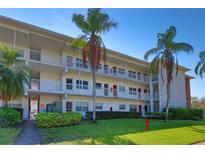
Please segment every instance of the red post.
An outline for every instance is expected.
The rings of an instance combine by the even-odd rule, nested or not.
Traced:
[[[146,129],[144,130],[148,131],[149,127],[149,119],[147,118],[145,119],[145,123]]]

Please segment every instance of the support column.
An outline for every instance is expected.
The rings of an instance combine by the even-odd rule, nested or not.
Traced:
[[[152,79],[152,75],[150,75],[150,112],[154,112],[154,102],[153,89]]]
[[[67,100],[67,96],[66,93],[62,99],[62,112],[66,112],[66,104]]]

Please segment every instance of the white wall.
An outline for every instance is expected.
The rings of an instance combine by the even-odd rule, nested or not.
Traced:
[[[61,83],[61,79],[60,75],[56,74],[41,72],[40,73],[40,88],[41,90],[50,91],[60,91],[62,90],[61,85],[62,85]]]
[[[185,82],[185,76],[183,71],[179,71],[177,77],[174,71],[173,76],[173,82],[171,82],[170,99],[170,107],[178,107],[185,108],[186,106],[186,99]],[[159,84],[158,82],[159,88],[159,93],[160,107],[161,112],[164,107],[165,109],[167,96],[166,79],[166,74],[163,70],[164,83],[163,81],[160,74],[159,75]]]

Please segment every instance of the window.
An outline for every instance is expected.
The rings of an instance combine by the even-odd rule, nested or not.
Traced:
[[[83,81],[83,89],[88,89],[88,81]]]
[[[117,68],[115,67],[113,67],[112,71],[113,75],[117,75]]]
[[[66,59],[66,66],[71,67],[73,66],[73,57],[67,56]]]
[[[132,78],[136,78],[136,72],[130,71],[128,73],[128,77]]]
[[[88,69],[88,62],[87,59],[85,63],[83,63],[82,59],[78,58],[76,58],[76,59],[76,67]]]
[[[100,83],[96,83],[96,89],[101,89],[102,88],[102,84]]]
[[[99,64],[97,68],[97,71],[100,71],[101,69],[101,64]]]
[[[121,85],[119,87],[119,92],[125,92],[125,86]]]
[[[82,80],[76,80],[76,89],[82,89]]]
[[[137,112],[137,105],[131,104],[130,107],[130,112]]]
[[[137,79],[140,80],[141,80],[141,73],[140,72],[136,73],[138,74]]]
[[[125,74],[125,70],[121,68],[118,69],[119,75],[124,75]]]
[[[144,89],[144,93],[147,93],[147,91],[148,90]]]
[[[148,111],[148,106],[146,105],[145,104],[144,109],[145,113],[149,112]]]
[[[136,88],[130,87],[129,88],[129,94],[132,95],[136,95]]]
[[[76,89],[88,89],[88,81],[78,80],[76,80]]]
[[[96,103],[96,110],[102,110],[103,108],[103,103]]]
[[[119,104],[119,110],[125,110],[126,108],[125,104]]]
[[[73,88],[72,82],[73,84],[72,79],[68,79],[67,77],[66,82],[66,89],[72,90]]]
[[[30,49],[30,59],[33,60],[40,61],[41,59],[41,51],[37,51],[37,50]]]
[[[104,65],[104,74],[108,74],[109,73],[108,70],[108,65]]]
[[[83,112],[81,111],[87,112],[88,110],[88,103],[86,102],[76,102],[75,110],[78,112]]]
[[[72,110],[72,102],[66,102],[66,112],[71,112]]]
[[[24,51],[25,50],[21,49],[19,51],[19,57],[24,58]]]

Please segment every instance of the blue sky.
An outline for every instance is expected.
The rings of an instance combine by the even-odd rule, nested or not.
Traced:
[[[102,9],[105,11],[116,21],[119,23],[118,28],[116,29],[111,29],[111,31],[103,35],[104,42],[106,47],[131,56],[142,59],[145,52],[156,45],[156,36],[158,32],[164,32],[168,27],[172,25],[177,28],[177,36],[175,41],[184,42],[190,43],[194,48],[194,52],[191,54],[187,54],[179,55],[179,64],[192,69],[188,74],[193,76],[196,78],[191,81],[191,88],[192,96],[196,96],[201,97],[205,96],[205,77],[203,80],[195,75],[193,70],[198,60],[198,53],[203,50],[205,50],[205,9]],[[0,9],[0,15],[4,15],[13,18],[39,26],[47,29],[65,34],[74,37],[80,36],[81,32],[72,22],[71,18],[73,13],[86,13],[86,9]]]

